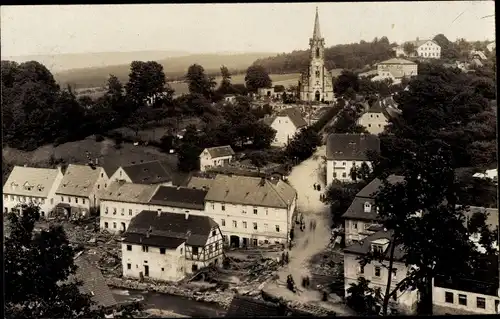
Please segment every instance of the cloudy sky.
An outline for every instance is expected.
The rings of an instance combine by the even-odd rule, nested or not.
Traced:
[[[224,52],[287,52],[297,49],[305,49],[312,33],[315,9],[318,5],[322,32],[328,46],[338,44],[357,42],[361,40],[371,41],[375,37],[387,36],[391,42],[429,38],[443,32],[451,41],[461,37],[470,40],[493,40],[495,34],[494,1],[427,1],[421,2],[316,3],[208,4],[98,5],[69,6],[1,6],[1,42],[2,56],[72,53],[167,50],[186,51],[193,53]]]

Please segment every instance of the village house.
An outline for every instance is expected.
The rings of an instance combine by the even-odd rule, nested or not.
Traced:
[[[224,237],[224,242],[236,247],[244,246],[255,246],[272,243],[281,243],[285,244],[288,242],[297,203],[297,192],[288,184],[280,179],[271,179],[232,175],[217,175],[209,184],[208,192],[205,198],[205,215],[211,217],[219,224]],[[189,183],[187,187],[193,187]]]
[[[394,58],[378,63],[377,66],[377,75],[371,79],[374,81],[378,81],[386,79],[391,79],[393,82],[393,84],[399,84],[404,77],[409,78],[418,75],[418,65],[414,62],[407,60],[399,58]]]
[[[363,126],[370,134],[377,135],[383,132],[386,126],[389,122],[390,115],[384,106],[384,100],[379,100],[374,103],[358,119],[357,124]]]
[[[272,88],[260,88],[257,90],[257,94],[259,98],[260,97],[271,99],[279,99],[282,97],[283,93],[284,92],[276,92],[274,87],[270,87]]]
[[[228,94],[224,95],[224,101],[227,103],[232,103],[236,102],[236,95],[232,94]]]
[[[290,141],[301,129],[306,127],[307,123],[302,116],[300,109],[296,108],[289,108],[281,111],[275,116],[270,117],[265,119],[265,123],[267,124],[276,131],[276,135],[272,143],[273,146],[282,147],[286,146]]]
[[[367,152],[370,151],[380,152],[380,141],[377,136],[369,134],[330,134],[327,139],[326,152],[327,163],[326,164],[326,177],[327,185],[329,185],[335,180],[347,182],[352,181],[351,174],[350,174],[353,167],[360,168],[364,161],[371,169],[371,163],[368,159]]]
[[[128,165],[119,167],[110,178],[110,181],[120,181],[122,180],[128,183],[157,185],[170,186],[172,185],[172,174],[168,167],[159,161],[149,161],[151,162],[146,162]]]
[[[441,47],[433,40],[421,40],[418,38],[414,41],[410,41],[405,43],[411,43],[414,47],[415,51],[408,54],[404,49],[404,44],[395,48],[396,56],[399,57],[403,56],[436,59],[441,59]]]
[[[3,209],[4,213],[11,212],[13,208],[21,204],[26,204],[33,203],[40,206],[40,214],[45,217],[54,207],[57,202],[55,199],[55,193],[60,184],[63,179],[63,174],[61,168],[54,169],[19,166],[15,166],[9,176],[3,187]]]
[[[132,219],[129,227],[122,240],[122,256],[123,276],[131,278],[148,278],[165,281],[180,281],[188,274],[193,273],[206,266],[222,264],[223,252],[222,234],[216,222],[207,216],[198,216],[187,213],[183,214],[155,211],[142,211]]]
[[[381,229],[381,227],[378,222],[378,216],[376,207],[374,205],[374,197],[382,185],[382,181],[380,179],[376,178],[357,193],[353,201],[347,210],[342,216],[345,223],[345,242],[347,246],[360,241],[366,237],[373,234]],[[386,179],[392,184],[403,182],[404,178],[401,176],[391,175]]]
[[[494,41],[490,43],[487,46],[487,48],[489,52],[493,52],[496,48],[496,42]]]
[[[486,60],[487,58],[484,52],[477,50],[472,50],[470,53],[469,57],[473,59]]]
[[[346,293],[351,284],[356,284],[360,276],[370,281],[370,286],[375,289],[385,293],[388,277],[388,262],[381,263],[380,261],[373,260],[362,267],[359,259],[371,252],[377,252],[383,254],[388,261],[393,231],[382,229],[377,231],[360,241],[349,246],[344,249],[344,282]],[[403,292],[398,292],[396,296],[391,298],[390,307],[393,307],[407,314],[415,313],[419,296],[418,291],[409,289]],[[394,258],[392,281],[392,285],[395,285],[404,278],[409,270],[403,259],[404,253],[401,247],[395,247]]]
[[[130,222],[137,215],[144,210],[165,211],[175,213],[187,213],[195,215],[203,215],[206,191],[187,188],[153,185],[134,184],[122,182],[113,182],[102,195],[101,200],[101,209],[100,228],[105,229],[110,232],[118,232],[127,230]]]
[[[63,178],[56,192],[56,202],[57,200],[56,210],[64,212],[69,216],[82,215],[87,215],[91,209],[97,209],[100,204],[100,192],[107,188],[109,180],[105,170],[99,166],[70,164],[67,168]]]
[[[235,153],[229,144],[225,146],[221,146],[208,148],[204,149],[202,153],[199,155],[200,163],[200,171],[204,172],[211,167],[224,166],[231,162]]]

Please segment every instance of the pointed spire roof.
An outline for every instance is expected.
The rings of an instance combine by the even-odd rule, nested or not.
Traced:
[[[319,20],[318,7],[316,7],[316,11],[314,27],[313,35],[313,39],[321,39],[321,35],[320,28]]]

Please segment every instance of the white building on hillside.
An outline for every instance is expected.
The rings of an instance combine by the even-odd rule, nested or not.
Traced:
[[[302,116],[300,109],[296,108],[289,108],[283,110],[276,115],[265,119],[265,123],[267,124],[276,131],[276,135],[272,143],[273,146],[281,147],[285,147],[290,141],[301,129],[306,127],[307,123]]]
[[[225,146],[222,146],[207,148],[203,150],[199,156],[200,164],[200,171],[204,172],[211,167],[216,167],[225,166],[229,164],[232,160],[235,153],[229,144]]]
[[[297,201],[297,192],[287,183],[279,179],[271,179],[232,175],[218,175],[211,182],[205,200],[205,214],[215,220],[220,226],[226,241],[233,246],[256,246],[269,243],[287,243],[293,224]]]
[[[60,167],[56,169],[39,168],[29,167],[15,166],[8,178],[3,187],[3,209],[4,213],[8,213],[15,207],[20,204],[28,204],[31,202],[40,206],[40,212],[42,216],[46,216],[54,207],[57,202],[55,199],[55,192],[63,178],[63,174]]]
[[[404,50],[405,45],[404,44],[395,48],[396,54],[397,57],[404,56],[426,58],[437,59],[441,59],[441,47],[433,40],[421,40],[418,38],[414,41],[405,42],[412,44],[415,50],[414,52],[409,53]]]
[[[118,232],[127,230],[131,219],[144,210],[150,210],[186,214],[187,213],[195,215],[204,215],[204,199],[207,192],[202,190],[198,190],[186,188],[154,185],[135,184],[120,182],[113,182],[102,195],[100,211],[101,211],[100,228],[112,232]]]
[[[191,274],[206,266],[222,264],[223,252],[223,245],[221,232],[216,222],[207,216],[199,216],[156,211],[142,211],[132,219],[129,227],[122,240],[122,262],[123,276],[131,278],[148,278],[165,281],[178,281],[183,279],[187,274]]]
[[[335,180],[343,181],[347,182],[352,181],[351,175],[351,171],[354,166],[360,168],[364,161],[371,169],[371,163],[368,159],[367,154],[368,151],[373,151],[380,152],[380,141],[378,137],[374,135],[364,134],[330,134],[327,139],[326,152],[327,163],[326,166],[326,177],[327,185],[329,185]]]
[[[379,63],[377,66],[377,76],[373,77],[371,81],[378,81],[386,79],[389,79],[393,81],[393,84],[399,84],[404,77],[409,78],[418,75],[418,65],[414,62],[407,60],[399,58],[394,58]]]
[[[66,211],[69,215],[80,214],[87,214],[91,208],[98,208],[100,203],[100,194],[108,185],[109,179],[104,169],[100,166],[80,165],[70,164],[67,168],[63,178],[56,192],[57,208]]]

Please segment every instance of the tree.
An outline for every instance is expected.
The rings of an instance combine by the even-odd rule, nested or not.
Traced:
[[[234,90],[231,83],[231,75],[227,67],[223,66],[221,68],[221,73],[222,79],[219,86],[218,91],[222,95],[226,94],[230,94],[234,93]]]
[[[120,101],[123,96],[123,86],[122,84],[116,76],[112,74],[110,74],[110,75],[107,82],[107,88],[106,95],[113,101]]]
[[[187,172],[199,169],[199,165],[198,158],[202,150],[200,146],[200,137],[197,130],[196,126],[192,125],[188,125],[185,132],[179,147],[178,152],[178,168],[182,171]]]
[[[458,188],[452,163],[452,154],[447,145],[439,141],[431,141],[420,147],[406,150],[406,156],[402,158],[404,182],[390,183],[386,180],[387,174],[382,176],[383,186],[375,196],[375,203],[380,219],[384,226],[393,233],[389,252],[373,253],[362,260],[362,264],[375,259],[382,261],[388,258],[388,264],[381,264],[388,269],[388,278],[383,305],[383,314],[387,315],[389,299],[399,290],[418,289],[421,297],[421,312],[432,313],[432,278],[437,275],[446,276],[450,278],[471,273],[474,269],[473,265],[478,256],[477,252],[469,239],[470,234],[465,226],[464,211],[465,207],[458,205]],[[403,252],[403,259],[410,271],[395,286],[391,287],[396,247]]]
[[[186,77],[188,84],[190,94],[195,94],[203,96],[206,100],[211,100],[216,83],[213,77],[207,76],[203,67],[197,64],[194,64],[189,67],[187,72]],[[226,83],[229,79],[227,77],[228,73],[227,71],[226,78]]]
[[[352,72],[353,71],[343,70],[342,72],[334,82],[334,93],[338,96],[349,96],[350,99],[352,99],[352,94],[359,91],[360,87],[360,81],[358,75]]]
[[[342,224],[341,216],[345,213],[353,201],[356,195],[368,182],[362,180],[354,183],[346,183],[338,181],[335,181],[326,188],[325,193],[325,197],[324,202],[330,205],[330,210],[332,217],[333,224],[336,225]]]
[[[130,68],[129,79],[126,85],[126,95],[135,103],[137,107],[142,106],[149,100],[153,102],[166,91],[166,79],[162,65],[154,61],[143,62],[141,61],[132,61]]]
[[[261,151],[254,151],[247,155],[247,157],[255,167],[257,167],[260,172],[260,168],[264,167],[269,161],[269,157],[265,152]]]
[[[246,73],[245,80],[246,86],[250,92],[257,92],[257,89],[262,88],[270,88],[272,85],[272,81],[268,73],[264,67],[260,65],[256,65],[254,64],[248,68]]]
[[[6,318],[38,318],[42,317],[63,318],[84,318],[93,317],[100,313],[91,310],[92,303],[90,295],[80,293],[78,289],[79,283],[67,282],[68,276],[75,273],[77,267],[74,263],[75,250],[71,247],[62,226],[53,226],[47,231],[43,230],[39,233],[34,232],[35,223],[40,217],[39,208],[30,204],[23,209],[23,213],[19,216],[14,213],[8,215],[10,231],[4,242],[4,249],[5,307]]]
[[[308,127],[303,129],[294,136],[288,144],[285,149],[285,154],[289,160],[297,160],[302,161],[308,158],[313,155],[319,145],[321,145],[321,139],[318,133],[311,127]]]
[[[357,283],[351,283],[349,288],[347,289],[347,293],[346,302],[349,307],[354,310],[359,314],[365,316],[373,316],[379,314],[378,310],[380,307],[380,298],[375,290],[369,286],[370,281],[360,276]]]
[[[411,42],[406,42],[405,44],[404,42],[403,48],[404,52],[408,55],[411,55],[415,53],[416,49],[415,44]]]

